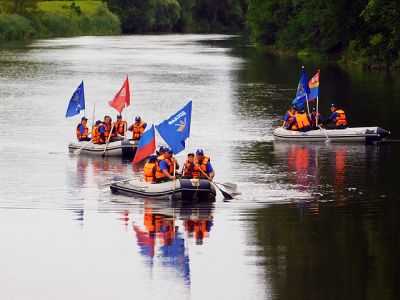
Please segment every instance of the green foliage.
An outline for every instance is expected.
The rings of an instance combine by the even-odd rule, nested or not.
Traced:
[[[353,1],[343,0],[329,0],[325,1],[315,0],[248,0],[248,8],[246,18],[252,39],[257,43],[265,45],[273,45],[283,49],[300,50],[308,49],[313,52],[318,52],[342,56],[342,61],[353,64],[362,64],[366,66],[384,68],[390,67],[395,61],[399,61],[400,39],[400,1],[374,0],[357,0]]]
[[[30,21],[26,18],[22,16],[14,14],[0,14],[0,40],[12,41],[31,38],[35,33],[35,31],[31,25]]]
[[[11,14],[15,14],[24,15],[28,14],[34,10],[35,10],[37,6],[38,0],[0,0],[0,12]]]
[[[108,6],[112,11],[118,15],[122,23],[122,30],[128,33],[137,32],[160,31],[171,31],[171,30],[184,32],[201,31],[213,31],[241,30],[244,26],[244,18],[245,0],[144,0],[107,0]]]

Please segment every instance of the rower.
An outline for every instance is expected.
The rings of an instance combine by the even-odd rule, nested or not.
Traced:
[[[147,125],[147,123],[143,122],[142,121],[140,116],[136,116],[135,119],[135,123],[131,125],[128,129],[128,130],[133,132],[132,140],[139,140],[143,133]]]
[[[118,114],[117,116],[117,120],[118,121],[114,122],[114,133],[113,133],[116,137],[120,136],[121,137],[125,137],[125,133],[127,129],[127,122],[124,120],[123,119],[121,114]]]
[[[92,140],[88,137],[89,133],[88,135],[89,130],[87,126],[87,120],[89,120],[85,117],[81,117],[81,122],[77,125],[76,130],[76,135],[78,140],[81,141],[88,141]]]
[[[348,124],[347,122],[347,118],[344,111],[342,109],[338,109],[337,105],[333,103],[330,108],[332,113],[326,121],[322,122],[321,127],[325,127],[328,123],[333,122],[334,124],[332,129],[346,129]],[[332,125],[328,127],[331,128]]]
[[[317,116],[316,109],[317,108],[312,108],[312,112],[309,114],[309,118],[311,121],[311,125],[313,129],[318,129],[317,124],[319,125],[322,124],[323,120],[323,119],[319,111]],[[317,120],[318,117],[318,122],[316,122]]]
[[[157,155],[153,154],[154,155],[150,155],[148,160],[144,166],[144,180],[147,182],[154,183],[155,181],[156,166],[157,160]]]
[[[104,128],[104,134],[106,143],[107,142],[109,138],[109,142],[111,142],[115,141],[114,134],[115,136],[114,130],[112,127],[112,120],[110,116],[106,115],[102,124],[103,124]],[[113,129],[113,132],[111,132],[111,129]]]
[[[288,126],[293,130],[294,130],[302,132],[306,132],[312,130],[311,121],[311,120],[304,110],[299,110],[301,111],[298,111],[293,119],[292,123]]]
[[[194,165],[194,153],[190,153],[187,155],[187,159],[185,163],[184,164],[182,172],[182,178],[192,179],[193,177],[192,173]]]
[[[199,178],[206,179],[210,181],[212,181],[212,180],[215,175],[215,173],[210,162],[210,158],[209,156],[205,156],[203,150],[199,148],[196,152],[196,156],[194,158],[194,165],[192,170],[192,174],[193,178]]]
[[[174,170],[176,170],[176,164],[177,164],[175,160],[172,156],[173,156],[173,151],[167,147],[164,148],[165,152],[165,153],[157,158],[156,169],[155,178],[156,176],[156,183],[159,183],[169,181],[177,179],[174,175]]]
[[[297,110],[296,111],[296,106],[292,105],[290,108],[286,113],[284,117],[283,128],[290,130],[290,125],[292,122]]]
[[[99,120],[97,120],[95,124],[92,128],[92,140],[93,144],[105,144],[104,129],[105,131],[104,126],[102,126],[102,122]],[[103,133],[100,132],[100,127],[103,127],[102,128]]]

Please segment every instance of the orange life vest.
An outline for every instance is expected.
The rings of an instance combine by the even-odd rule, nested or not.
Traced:
[[[287,114],[291,115],[290,116],[286,122],[285,123],[285,127],[289,126],[293,120],[295,115],[296,114],[294,114],[289,110],[288,109]]]
[[[190,160],[186,160],[183,167],[183,175],[187,175],[192,173],[193,167],[191,171],[187,170],[189,169],[189,166],[191,166],[191,162],[188,161]]]
[[[342,125],[347,126],[347,119],[344,111],[340,109],[339,109],[335,111],[338,115],[333,121],[335,122],[336,126],[340,126]]]
[[[88,136],[88,132],[89,132],[88,128],[85,124],[81,123],[77,125],[76,130],[76,135],[78,139],[85,138],[89,137]],[[82,135],[79,129],[79,128],[81,124],[84,128],[84,132]]]
[[[93,143],[97,144],[100,143],[105,143],[106,141],[106,137],[104,140],[101,136],[101,132],[100,134],[99,128],[100,126],[104,126],[106,129],[106,125],[103,123],[99,123],[101,124],[95,125],[93,126],[92,133],[92,139]]]
[[[207,164],[210,160],[211,159],[207,156],[204,156],[202,161],[200,165],[200,163],[197,157],[198,156],[195,156],[194,161],[194,166],[192,170],[192,174],[193,178],[199,178],[200,176],[204,176],[204,173],[208,175],[209,175],[207,171]],[[199,171],[201,170],[199,169],[203,170],[203,172]],[[200,167],[200,169],[198,168]]]
[[[120,123],[116,122],[114,122],[114,127],[117,133],[123,136],[124,136],[126,128],[126,121],[122,120]]]
[[[134,123],[132,126],[133,135],[132,139],[135,140],[139,140],[143,133],[145,129],[144,126],[145,123],[144,122],[140,122],[139,124]]]
[[[111,129],[111,125],[110,124],[102,123],[102,124],[105,128],[104,137],[105,135],[106,142],[110,134]]]
[[[174,167],[175,159],[173,158],[169,159],[164,157],[166,156],[162,155],[157,158],[156,170],[155,177],[158,179],[167,177],[161,170],[160,166],[159,165],[160,161],[164,160],[165,161],[167,162],[168,166],[168,172],[172,177],[174,174]]]
[[[309,121],[306,113],[299,113],[301,114],[296,114],[296,121],[295,128],[298,130],[311,125]]]
[[[148,160],[144,166],[144,178],[146,182],[154,182],[155,178],[155,169],[156,163],[154,162],[150,162]]]
[[[100,132],[98,130],[99,125],[93,125],[92,130],[92,141],[94,144],[98,144],[99,142],[100,136]]]

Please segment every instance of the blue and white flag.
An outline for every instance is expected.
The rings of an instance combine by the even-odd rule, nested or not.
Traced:
[[[297,107],[298,111],[304,109],[304,105],[308,99],[308,95],[310,94],[310,90],[306,73],[303,66],[301,77],[298,86],[295,98],[292,103],[293,105]]]
[[[65,118],[71,117],[80,113],[80,111],[85,109],[85,108],[84,85],[82,80],[82,83],[81,83],[73,94],[69,102],[65,117],[67,117]]]
[[[192,106],[192,100],[189,103],[168,119],[156,126],[157,130],[161,136],[169,146],[174,153],[177,154],[185,149],[185,140],[189,137],[190,133],[191,118]]]

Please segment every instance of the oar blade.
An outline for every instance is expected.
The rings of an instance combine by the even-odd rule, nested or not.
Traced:
[[[234,199],[231,195],[221,189],[220,190],[223,195],[225,200],[230,200]]]

